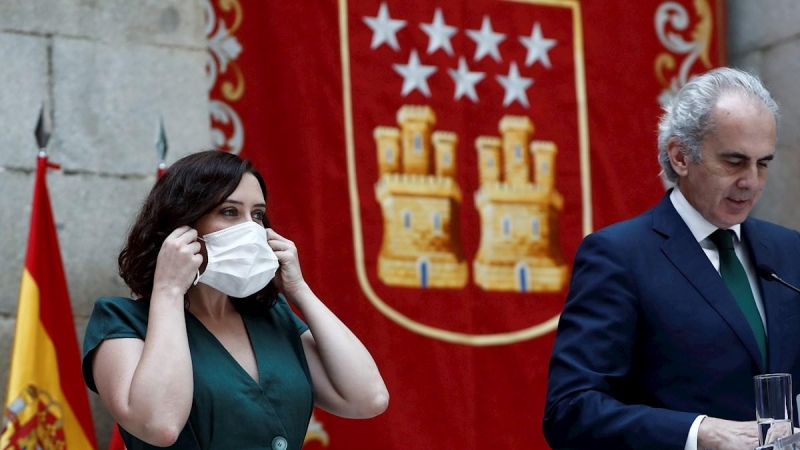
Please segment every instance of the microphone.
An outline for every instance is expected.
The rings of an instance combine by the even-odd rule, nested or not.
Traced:
[[[759,264],[757,267],[757,272],[760,277],[767,281],[776,281],[797,293],[800,294],[800,289],[785,281],[778,276],[774,269],[767,265],[763,264]]]

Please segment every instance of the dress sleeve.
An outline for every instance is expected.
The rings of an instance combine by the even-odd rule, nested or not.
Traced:
[[[147,326],[148,304],[144,301],[138,301],[120,297],[102,297],[97,300],[94,307],[85,332],[83,343],[82,373],[86,384],[92,391],[98,392],[93,378],[91,353],[105,340],[120,338],[136,338],[144,340]]]
[[[291,324],[295,327],[297,331],[297,335],[301,335],[309,329],[306,323],[295,314],[291,307],[288,303],[283,294],[279,294],[279,297],[275,307],[280,313],[284,317],[291,322]]]

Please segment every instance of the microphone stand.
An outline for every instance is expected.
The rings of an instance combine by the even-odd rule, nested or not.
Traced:
[[[775,281],[790,289],[799,294],[800,294],[800,289],[785,281],[776,275],[774,275],[774,281]]]
[[[757,272],[760,277],[767,281],[775,281],[784,286],[799,294],[800,294],[800,289],[780,278],[775,271],[768,266],[761,264],[757,266]]]

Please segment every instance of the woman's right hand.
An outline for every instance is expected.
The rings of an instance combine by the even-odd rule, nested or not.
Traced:
[[[93,363],[93,374],[100,396],[118,423],[136,437],[154,446],[167,447],[174,444],[190,415],[194,390],[192,361],[187,337],[184,295],[192,283],[203,258],[200,254],[201,245],[197,240],[197,231],[187,225],[174,230],[166,237],[158,253],[153,281],[153,288],[149,303],[146,334],[142,337],[125,337],[118,339],[106,339],[96,348]]]
[[[154,278],[153,291],[164,290],[174,295],[183,296],[192,284],[203,261],[201,253],[201,245],[197,240],[197,231],[189,226],[181,226],[168,235],[162,245],[158,255]]]

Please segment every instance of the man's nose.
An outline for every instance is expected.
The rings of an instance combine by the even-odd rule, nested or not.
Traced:
[[[747,166],[741,174],[737,182],[737,187],[744,189],[757,189],[759,182],[759,168],[758,163],[754,163]]]

